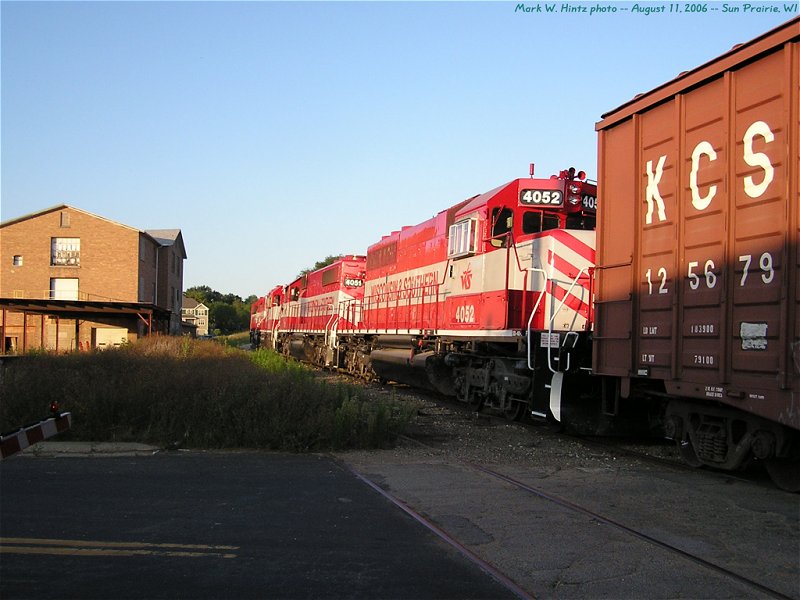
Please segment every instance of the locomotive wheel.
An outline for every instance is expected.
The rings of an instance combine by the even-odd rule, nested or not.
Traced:
[[[473,411],[478,412],[482,410],[484,403],[484,398],[481,394],[471,391],[467,399],[467,404]]]
[[[703,463],[698,457],[691,441],[689,440],[676,440],[677,447],[680,455],[684,462],[693,467],[700,467]]]
[[[795,493],[800,492],[800,464],[795,460],[773,458],[765,461],[766,469],[775,485],[784,490]]]
[[[507,420],[512,421],[518,421],[522,420],[525,415],[527,407],[526,403],[517,401],[512,401],[509,407],[504,410],[503,413]]]

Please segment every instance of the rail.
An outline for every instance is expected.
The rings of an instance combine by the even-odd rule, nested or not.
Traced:
[[[557,306],[552,311],[549,319],[547,333],[547,357],[548,369],[554,374],[558,372],[552,366],[552,346],[553,325],[557,314],[563,307],[572,291],[578,283],[582,276],[589,274],[590,268],[585,266],[578,273]],[[534,272],[538,272],[544,275],[546,279],[545,284],[529,317],[526,330],[527,336],[527,365],[529,370],[533,370],[532,357],[531,352],[532,332],[531,328],[533,319],[538,309],[542,299],[546,294],[547,288],[555,283],[555,279],[549,276],[545,270],[537,268],[529,268],[525,271]],[[575,339],[573,346],[577,343],[577,333],[573,330],[569,330],[565,336],[563,346],[566,347],[567,340],[573,335]],[[569,370],[570,364],[570,358],[567,354],[567,366],[564,370]],[[591,307],[591,298],[589,304]]]
[[[339,313],[332,313],[325,327],[324,340],[324,344],[334,350],[338,349],[338,340],[336,334],[337,325],[339,320]]]
[[[117,302],[143,302],[142,300],[136,299],[137,300],[115,298],[77,290],[37,290],[33,291],[23,290],[13,290],[12,295],[13,299],[18,300],[59,300],[82,301]]]
[[[363,330],[377,332],[383,331],[396,334],[405,333],[415,333],[427,330],[434,330],[439,328],[439,306],[441,296],[440,292],[441,282],[436,282],[399,290],[374,295],[364,298],[362,306]]]

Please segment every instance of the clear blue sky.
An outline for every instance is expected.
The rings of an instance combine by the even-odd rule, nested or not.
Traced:
[[[0,219],[7,220],[64,202],[139,229],[182,228],[188,255],[184,286],[207,285],[223,293],[260,295],[331,253],[362,253],[385,233],[423,220],[461,200],[527,173],[531,161],[543,177],[572,165],[596,176],[596,123],[604,112],[794,17],[783,8],[794,1],[751,3],[779,8],[779,13],[722,13],[723,2],[704,3],[717,11],[675,14],[633,13],[634,2],[569,2],[574,7],[613,6],[618,12],[600,15],[561,13],[562,2],[524,2],[530,7],[556,4],[550,15],[515,11],[518,2],[0,2],[2,33],[2,167]],[[668,2],[641,2],[638,6],[666,6]]]

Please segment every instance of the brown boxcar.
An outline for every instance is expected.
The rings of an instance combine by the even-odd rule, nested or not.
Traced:
[[[664,425],[690,462],[734,469],[754,456],[764,460],[775,478],[786,487],[799,486],[797,431],[800,427],[800,322],[797,317],[800,294],[800,183],[800,19],[796,18],[779,27],[607,113],[596,126],[599,136],[596,307],[593,372],[607,377],[605,407],[614,406],[613,399],[642,396],[667,400]]]

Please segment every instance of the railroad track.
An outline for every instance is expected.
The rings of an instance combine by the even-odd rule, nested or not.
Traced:
[[[464,417],[479,419],[498,425],[505,425],[509,424],[525,428],[539,436],[554,437],[576,441],[588,448],[607,453],[612,456],[625,457],[672,469],[682,473],[706,476],[723,480],[748,482],[757,485],[771,488],[775,487],[765,470],[756,468],[735,472],[725,471],[688,465],[678,454],[673,442],[652,438],[639,440],[625,437],[600,437],[580,435],[574,435],[551,429],[548,425],[527,420],[510,421],[504,415],[488,412],[476,412],[464,404],[453,400],[433,391],[410,387],[403,384],[367,382],[349,375],[316,368],[319,375],[333,378],[342,377],[355,384],[387,390],[412,398],[425,400],[443,409]]]
[[[673,494],[681,495],[681,489],[696,490],[695,502],[702,502],[707,489],[711,494],[720,492],[731,501],[742,493],[765,494],[780,504],[790,503],[792,495],[784,495],[767,480],[765,473],[733,474],[729,472],[698,469],[685,464],[668,444],[604,438],[577,437],[554,431],[535,423],[510,422],[501,415],[477,414],[467,407],[443,398],[439,395],[398,386],[382,386],[374,388],[383,392],[389,388],[399,395],[424,400],[420,419],[465,422],[464,430],[482,429],[486,435],[498,434],[502,438],[504,431],[516,431],[515,440],[529,433],[532,440],[543,440],[542,446],[568,446],[575,458],[565,469],[574,469],[577,461],[587,472],[596,466],[609,465],[608,472],[618,468],[627,471],[655,471],[663,475],[661,479],[677,483]],[[746,597],[800,598],[786,593],[786,586],[758,573],[747,573],[748,566],[737,565],[735,560],[718,549],[725,544],[710,534],[699,534],[695,542],[717,547],[717,551],[705,555],[680,539],[682,535],[666,526],[662,530],[643,528],[627,520],[626,515],[601,503],[582,502],[563,488],[555,494],[546,479],[538,486],[537,476],[520,475],[522,467],[495,466],[496,462],[478,457],[473,459],[458,450],[461,428],[438,428],[434,426],[404,437],[405,441],[426,450],[426,455],[439,456],[530,497],[532,506],[544,502],[610,527],[624,537],[630,537],[672,556],[682,564],[691,564],[701,572],[708,571],[708,580],[723,578],[738,586]],[[490,556],[483,556],[457,539],[459,530],[446,531],[425,508],[414,507],[389,491],[390,487],[376,483],[354,470],[360,478],[504,585],[517,597],[530,598],[533,594],[518,582],[526,580],[517,573],[504,574],[503,567],[494,565]],[[601,454],[612,458],[590,460]],[[501,441],[496,444],[501,451],[506,444]],[[711,502],[722,505],[718,495]],[[482,440],[465,438],[467,443]],[[536,468],[535,456],[529,464]],[[693,511],[695,505],[689,505],[686,510]]]
[[[471,461],[457,460],[459,464],[476,473],[482,474],[496,480],[538,500],[543,500],[571,512],[588,517],[593,521],[611,527],[624,534],[667,552],[678,558],[737,583],[751,590],[755,597],[761,596],[786,600],[792,600],[797,598],[726,566],[705,558],[699,554],[681,548],[667,540],[647,533],[640,528],[621,521],[585,504],[549,491],[543,486],[532,485],[499,470]],[[520,598],[534,598],[532,594],[495,566],[471,550],[445,531],[431,519],[354,469],[356,476],[472,561]],[[434,453],[438,452],[439,448],[413,438],[404,436],[405,440]],[[658,459],[657,463],[661,466],[683,468],[682,466]]]
[[[748,577],[679,548],[674,545],[647,534],[634,527],[628,526],[616,520],[603,515],[591,509],[537,487],[527,484],[507,475],[480,465],[470,464],[472,468],[513,486],[525,492],[554,503],[571,511],[588,516],[597,521],[613,527],[623,532],[674,554],[704,568],[714,571],[768,596],[784,600],[794,600],[793,597],[782,593]]]

